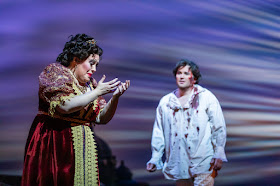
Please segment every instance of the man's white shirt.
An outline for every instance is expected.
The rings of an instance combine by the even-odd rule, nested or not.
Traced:
[[[152,144],[152,159],[147,163],[152,163],[156,165],[157,169],[163,169],[162,171],[167,179],[177,180],[180,179],[188,179],[196,174],[209,173],[210,163],[212,158],[219,158],[224,161],[227,161],[224,149],[226,141],[226,127],[221,107],[216,97],[208,90],[198,85],[194,85],[189,101],[183,106],[180,103],[174,91],[168,94],[161,99],[157,108],[155,121],[154,125],[151,146]],[[163,165],[162,158],[165,149],[165,161]]]

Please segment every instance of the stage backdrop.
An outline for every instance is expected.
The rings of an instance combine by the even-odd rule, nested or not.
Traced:
[[[94,76],[98,81],[104,73],[107,81],[117,77],[123,81],[128,79],[132,82],[129,90],[121,97],[116,115],[108,125],[95,127],[96,134],[108,143],[117,159],[118,166],[123,159],[127,167],[131,169],[134,180],[148,183],[152,185],[168,185],[172,183],[164,180],[161,172],[149,173],[145,170],[146,163],[151,157],[150,142],[155,114],[155,110],[161,97],[174,90],[176,86],[172,71],[176,62],[182,58],[187,58],[196,62],[200,67],[203,76],[201,85],[211,90],[219,100],[223,109],[227,126],[227,136],[226,152],[229,162],[225,164],[216,180],[216,185],[239,185],[251,183],[259,184],[263,183],[276,184],[280,173],[280,102],[279,95],[280,63],[280,3],[276,1],[217,1],[107,1],[91,3],[87,1],[66,3],[44,2],[12,2],[5,0],[0,2],[0,104],[0,174],[21,175],[25,142],[32,121],[37,112],[38,102],[38,76],[45,66],[55,61],[57,56],[62,50],[69,36],[78,33],[85,33],[93,36],[104,50],[104,56]]]

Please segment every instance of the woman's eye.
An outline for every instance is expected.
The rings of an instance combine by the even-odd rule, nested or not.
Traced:
[[[95,61],[91,61],[89,62],[91,66],[95,64]]]

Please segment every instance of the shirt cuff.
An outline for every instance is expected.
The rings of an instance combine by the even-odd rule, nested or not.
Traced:
[[[158,171],[159,170],[163,168],[163,164],[162,160],[156,160],[153,158],[147,162],[147,166],[149,163],[155,164]]]
[[[227,162],[228,161],[225,154],[224,148],[220,146],[218,146],[217,148],[216,146],[215,152],[213,158],[220,159],[224,162]]]

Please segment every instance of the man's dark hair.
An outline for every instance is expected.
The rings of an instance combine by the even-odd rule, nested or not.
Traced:
[[[202,77],[198,66],[192,61],[186,59],[182,59],[178,62],[177,63],[175,67],[174,66],[173,73],[176,78],[176,76],[177,72],[180,67],[183,67],[188,65],[189,67],[190,65],[190,69],[194,77],[195,81],[196,79],[195,84],[198,84],[201,78]]]

